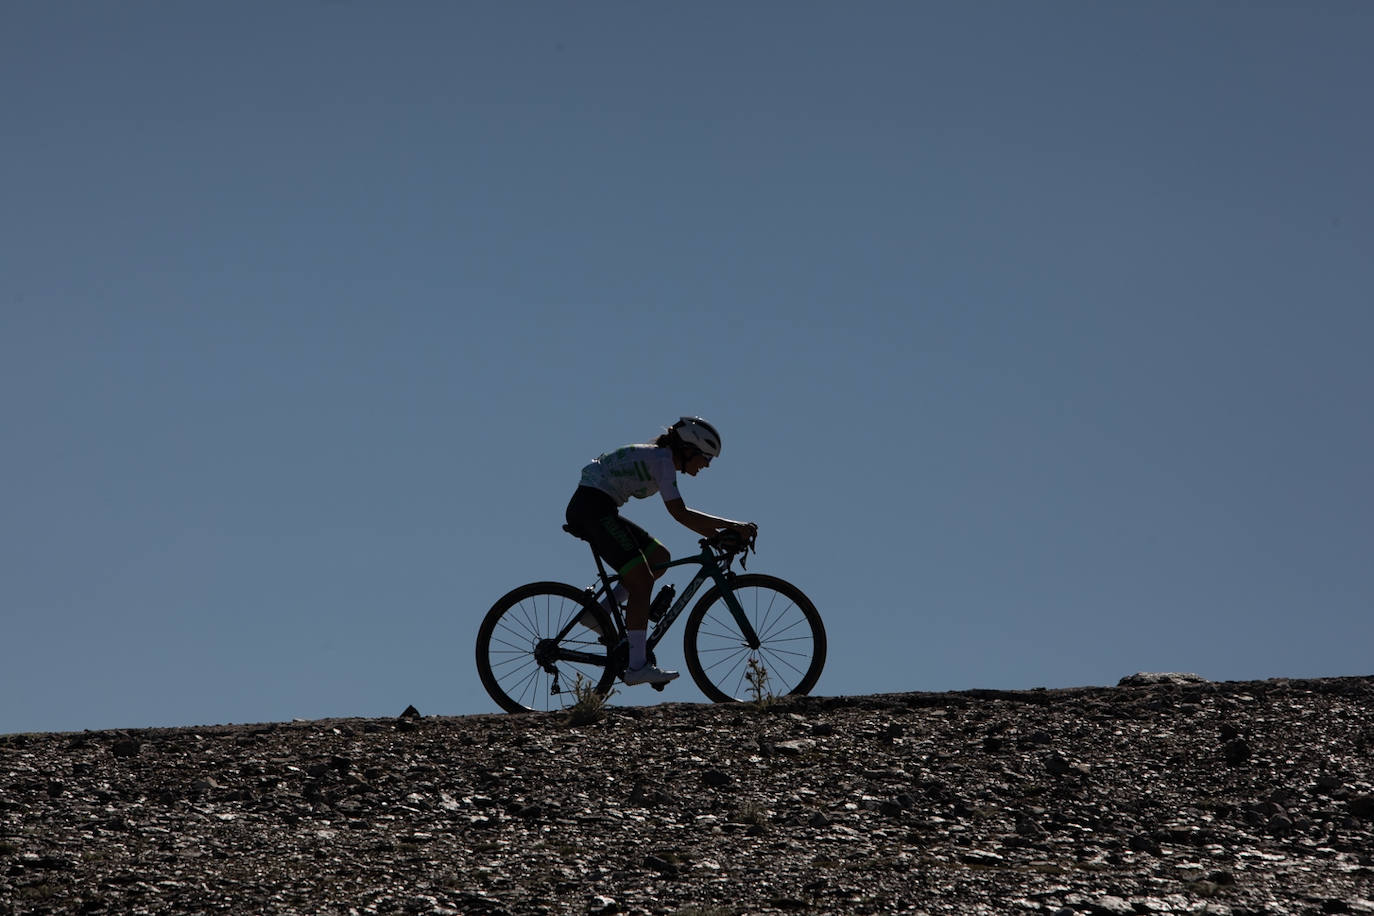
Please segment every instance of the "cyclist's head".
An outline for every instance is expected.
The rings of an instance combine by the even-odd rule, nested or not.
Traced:
[[[712,459],[721,454],[721,439],[719,434],[711,424],[699,417],[683,417],[668,430],[669,445],[687,459],[698,453]]]

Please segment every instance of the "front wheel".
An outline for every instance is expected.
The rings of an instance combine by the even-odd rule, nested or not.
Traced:
[[[507,712],[560,710],[577,703],[579,689],[608,695],[616,674],[606,642],[617,634],[609,615],[580,589],[558,582],[537,582],[517,588],[497,601],[480,625],[476,646],[476,661],[481,681],[492,698]]]
[[[761,700],[774,696],[809,693],[818,680],[825,662],[827,643],[822,619],[813,604],[797,587],[781,579],[763,574],[742,574],[732,578],[730,586],[756,638],[754,646],[729,608],[721,587],[714,587],[697,602],[687,619],[684,640],[684,655],[689,670],[698,687],[713,701]]]

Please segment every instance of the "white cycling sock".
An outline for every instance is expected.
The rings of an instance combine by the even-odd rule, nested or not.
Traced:
[[[613,587],[612,594],[614,601],[619,605],[623,606],[628,596],[628,592],[620,583],[616,583]],[[603,596],[599,603],[609,614],[612,610],[611,597]]]
[[[633,669],[643,668],[646,663],[646,652],[647,630],[632,630],[627,632],[629,648],[628,668]]]

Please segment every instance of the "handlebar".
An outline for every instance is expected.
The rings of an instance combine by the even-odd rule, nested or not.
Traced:
[[[709,537],[701,539],[699,543],[704,548],[710,548],[718,553],[723,560],[726,568],[732,563],[736,554],[742,554],[740,560],[742,568],[747,568],[746,563],[749,552],[756,550],[755,544],[757,537],[757,531],[747,537],[732,529],[724,529]]]

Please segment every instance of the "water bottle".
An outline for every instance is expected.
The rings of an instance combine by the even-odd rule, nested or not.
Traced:
[[[651,621],[656,622],[662,618],[670,606],[675,595],[675,587],[671,584],[666,584],[659,592],[651,604],[649,611],[649,617]]]

